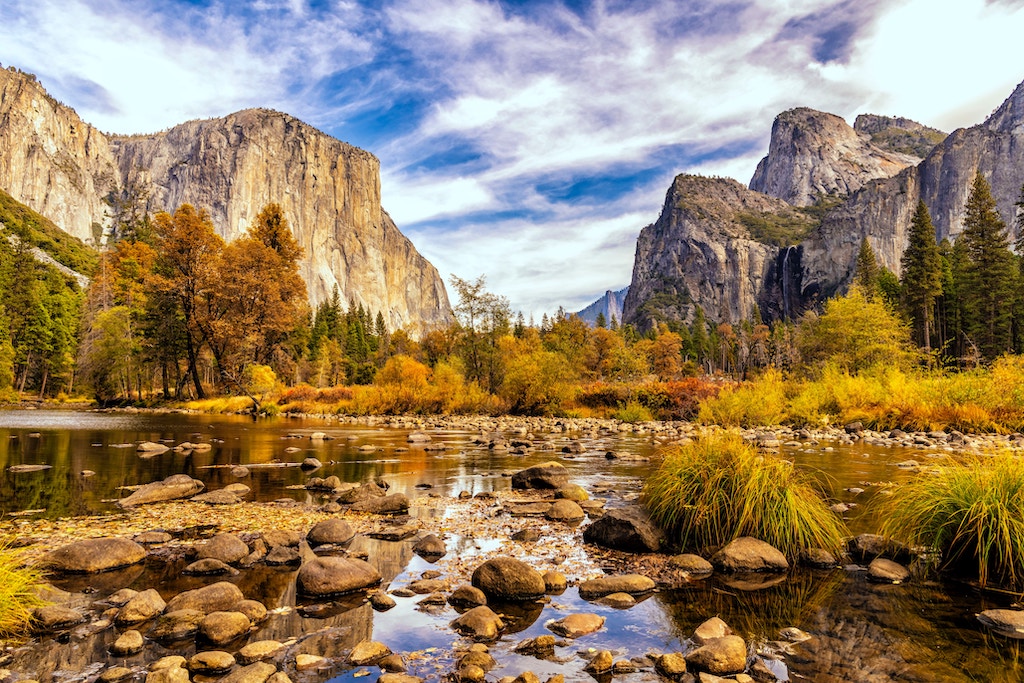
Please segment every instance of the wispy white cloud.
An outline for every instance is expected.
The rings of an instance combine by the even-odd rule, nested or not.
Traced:
[[[382,162],[382,190],[386,208],[439,270],[469,278],[486,272],[491,288],[510,297],[514,307],[539,314],[584,303],[588,297],[629,282],[636,233],[656,218],[672,174],[686,172],[732,176],[745,183],[767,147],[772,120],[781,110],[804,105],[849,117],[865,111],[908,116],[947,129],[979,122],[1023,76],[1016,53],[1024,27],[1024,8],[1019,0],[960,0],[937,7],[931,0],[651,0],[642,3],[595,0],[577,13],[557,1],[516,4],[485,0],[390,0],[386,2],[279,0],[138,3],[127,0],[0,0],[0,61],[39,73],[48,88],[101,128],[121,132],[148,131],[249,106],[270,106],[290,112],[377,154]]]

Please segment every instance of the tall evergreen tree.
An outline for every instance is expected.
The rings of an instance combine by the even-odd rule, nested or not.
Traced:
[[[965,317],[965,330],[983,358],[990,359],[1012,349],[1012,316],[1016,276],[1014,258],[1009,249],[1009,241],[1005,224],[999,215],[988,183],[979,171],[976,176],[965,207],[964,229],[960,238],[964,243],[967,259],[965,266],[963,298]]]
[[[937,244],[935,240],[935,230],[925,203],[920,200],[912,220],[907,247],[902,256],[901,262],[902,274],[902,296],[905,307],[913,322],[913,329],[919,343],[925,349],[926,353],[930,353],[936,300],[942,293],[942,265]]]
[[[861,242],[855,265],[854,282],[860,287],[866,298],[870,301],[879,293],[879,267],[875,253],[866,236]]]

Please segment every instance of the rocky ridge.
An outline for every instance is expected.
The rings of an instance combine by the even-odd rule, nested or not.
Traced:
[[[841,117],[807,108],[798,108],[778,114],[773,125],[769,153],[758,165],[749,185],[750,189],[782,199],[796,206],[809,206],[824,196],[848,196],[871,180],[890,177],[921,159],[885,150],[871,143],[869,135],[859,133],[848,125]]]
[[[748,190],[731,180],[678,176],[657,222],[643,229],[638,240],[633,279],[624,308],[624,321],[646,325],[659,318],[691,320],[695,304],[702,307],[710,320],[735,322],[751,316],[756,302],[763,319],[791,318],[849,285],[861,239],[867,238],[881,264],[898,274],[910,224],[918,200],[926,201],[939,239],[955,240],[962,230],[966,197],[975,174],[980,171],[990,183],[999,211],[1014,237],[1018,234],[1016,204],[1024,180],[1024,82],[984,123],[950,133],[921,160],[883,148],[907,142],[893,131],[905,130],[919,148],[943,134],[905,119],[871,116],[859,117],[856,131],[838,117],[802,108],[785,112],[775,121],[769,155],[760,163]],[[803,232],[793,220],[795,207],[804,207],[804,217],[812,222]]]
[[[379,162],[372,154],[335,139],[286,114],[262,109],[245,110],[221,118],[188,122],[151,136],[108,136],[80,119],[74,110],[55,101],[31,75],[10,69],[0,70],[0,187],[82,240],[98,240],[108,209],[101,199],[115,187],[139,187],[147,191],[147,211],[172,210],[184,202],[208,209],[219,234],[229,240],[240,236],[263,206],[273,201],[281,204],[305,256],[299,267],[314,304],[329,298],[337,285],[343,305],[360,305],[383,313],[390,328],[411,327],[450,320],[451,312],[444,285],[437,271],[399,230],[380,204]]]

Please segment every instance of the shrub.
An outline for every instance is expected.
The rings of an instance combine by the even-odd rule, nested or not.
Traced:
[[[42,581],[40,573],[35,569],[23,566],[21,552],[6,545],[0,545],[0,638],[18,634],[25,630],[34,609],[44,603],[37,593],[37,588]]]
[[[653,417],[650,410],[634,400],[623,405],[616,411],[612,415],[612,417],[626,423],[635,424],[641,422],[651,421]]]
[[[1024,460],[1007,452],[987,456],[979,455],[967,456],[958,462],[927,470],[895,489],[894,493],[883,505],[881,512],[883,534],[910,545],[924,545],[941,554],[941,568],[950,571],[975,573],[983,587],[992,579],[995,584],[1017,587],[1024,585]]]
[[[786,386],[781,373],[776,370],[768,370],[758,379],[738,386],[720,391],[715,397],[706,399],[701,405],[698,414],[698,419],[705,424],[713,424],[751,427],[781,424],[785,420],[787,407]]]
[[[677,539],[683,549],[697,549],[721,545],[740,536],[753,536],[773,545],[793,560],[803,548],[821,548],[837,552],[847,531],[842,522],[829,508],[814,478],[788,461],[761,453],[734,434],[704,435],[696,442],[666,449],[662,465],[647,479],[641,499],[656,523]]]

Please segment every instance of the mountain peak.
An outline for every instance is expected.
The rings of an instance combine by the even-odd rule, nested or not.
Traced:
[[[989,116],[984,125],[992,131],[1008,133],[1024,124],[1024,81],[1022,81],[1005,101]]]

